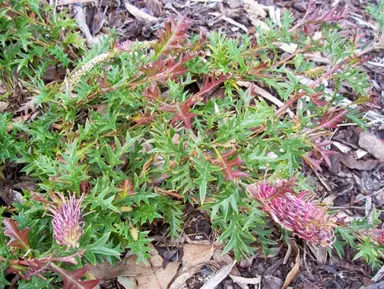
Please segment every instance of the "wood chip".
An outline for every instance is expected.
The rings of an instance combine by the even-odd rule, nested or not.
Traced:
[[[158,21],[158,18],[152,16],[144,12],[136,7],[132,5],[126,0],[124,0],[124,5],[130,14],[131,14],[136,18],[139,20],[149,22],[154,22]]]
[[[234,276],[230,274],[231,275],[229,275],[234,282],[240,284],[246,284],[257,285],[261,283],[261,276],[259,276],[252,278],[247,278],[236,276]]]

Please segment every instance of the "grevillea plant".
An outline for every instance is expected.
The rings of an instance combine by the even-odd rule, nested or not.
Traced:
[[[0,289],[13,280],[21,288],[93,288],[98,283],[89,272],[89,266],[102,262],[116,262],[128,251],[137,256],[138,263],[149,257],[152,229],[156,225],[168,238],[177,239],[182,235],[185,204],[189,203],[208,212],[212,225],[225,249],[239,259],[260,250],[267,253],[270,247],[289,238],[329,248],[330,253],[336,252],[342,257],[346,245],[358,250],[356,258],[363,257],[374,266],[379,266],[384,249],[377,216],[370,222],[362,220],[349,223],[335,217],[312,193],[303,194],[309,187],[302,172],[306,163],[316,172],[330,164],[327,136],[344,120],[359,120],[359,111],[346,104],[349,99],[338,90],[342,85],[351,88],[348,96],[360,101],[370,92],[367,77],[359,68],[365,49],[358,54],[354,35],[346,35],[336,23],[344,14],[336,8],[325,14],[309,9],[306,18],[295,24],[289,11],[282,12],[281,25],[278,29],[271,22],[269,31],[258,30],[256,39],[246,35],[236,39],[212,32],[206,40],[189,34],[189,23],[185,17],[169,20],[155,42],[120,42],[111,37],[83,54],[81,60],[72,56],[75,35],[71,29],[65,50],[53,47],[55,66],[69,68],[65,79],[41,82],[33,88],[28,87],[33,105],[22,115],[10,111],[0,116],[0,157],[3,172],[16,168],[16,176],[27,177],[36,184],[36,189],[25,189],[17,202],[9,202],[7,207],[2,207],[2,224],[0,236]],[[38,16],[51,13],[31,0],[21,7],[13,0],[0,5],[0,27],[19,24],[10,21],[13,12],[24,19],[23,37],[29,40],[28,47],[38,47],[51,30],[56,41],[62,36],[55,21],[48,23],[56,28],[40,33],[36,25],[28,26],[32,12],[38,9],[35,20],[44,21],[51,18]],[[33,74],[37,59],[33,58],[27,67],[20,63],[20,85],[25,85]],[[0,58],[7,63],[7,75],[11,75],[21,58]],[[4,34],[0,43],[15,43],[12,35]],[[318,64],[314,53],[327,59],[327,67]],[[325,88],[325,81],[332,81],[333,92]],[[25,33],[29,28],[36,32],[29,38]],[[296,50],[284,53],[287,45]],[[12,87],[5,76],[3,82]],[[312,37],[317,31],[321,38]]]
[[[249,185],[247,189],[250,193],[252,197],[259,201],[263,210],[269,214],[273,219],[277,223],[283,228],[293,232],[301,238],[315,245],[319,245],[325,247],[331,247],[335,240],[334,229],[337,225],[336,220],[331,218],[326,211],[326,210],[305,199],[308,192],[303,191],[295,195],[292,189],[292,180],[285,182],[273,186],[265,183]]]

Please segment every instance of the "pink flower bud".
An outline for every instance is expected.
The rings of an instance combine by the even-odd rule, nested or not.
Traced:
[[[59,245],[65,245],[67,249],[79,247],[79,240],[83,233],[83,228],[81,218],[81,204],[83,200],[84,196],[83,194],[80,199],[76,199],[74,195],[70,195],[69,199],[65,198],[62,194],[58,194],[59,198],[55,200],[60,202],[54,207],[48,207],[49,210],[52,214],[52,218],[53,234],[56,241]]]
[[[333,228],[336,227],[335,220],[328,215],[325,209],[317,206],[309,201],[305,200],[304,196],[307,192],[302,192],[294,196],[291,184],[285,182],[275,186],[271,186],[266,183],[249,185],[248,190],[254,199],[258,200],[263,205],[262,209],[272,217],[274,221],[286,229],[293,232],[301,238],[315,245],[320,245],[324,247],[330,247],[335,240]]]

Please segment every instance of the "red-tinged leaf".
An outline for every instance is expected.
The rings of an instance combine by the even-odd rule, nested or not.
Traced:
[[[337,128],[337,125],[341,123],[343,120],[347,112],[348,111],[344,109],[340,109],[338,110],[337,110],[332,113],[326,112],[323,116],[320,122],[312,131],[327,128]]]
[[[182,44],[183,44],[187,36],[186,32],[190,25],[186,17],[182,16],[176,22],[171,16],[169,22],[164,23],[164,30],[159,32],[159,42],[155,43],[153,47],[155,51],[155,59],[157,59],[160,55],[164,54],[165,55],[183,48]]]
[[[267,64],[262,62],[263,63],[261,63],[257,66],[249,70],[248,72],[250,75],[257,76],[269,77],[270,76],[261,73],[259,72],[265,71],[268,66]]]
[[[222,75],[217,78],[214,76],[210,78],[211,77],[206,77],[200,89],[200,91],[192,96],[194,100],[199,101],[203,95],[207,93],[220,84],[229,78],[226,76]]]
[[[329,158],[331,156],[335,154],[336,152],[325,149],[324,147],[333,144],[329,141],[323,141],[323,142],[315,144],[314,143],[313,150],[313,155],[317,155],[321,158],[320,160],[321,162],[324,161],[330,169],[331,167],[331,162]]]
[[[309,12],[310,16],[308,17],[307,21],[304,26],[304,32],[309,35],[314,35],[312,34],[316,31],[320,24],[333,21],[337,21],[342,19],[345,18],[345,7],[343,7],[338,13],[337,11],[338,7],[336,6],[324,14],[320,14],[320,8],[316,8],[312,11],[314,12]],[[307,10],[308,11],[312,10],[314,7],[313,3],[308,3]]]
[[[304,159],[305,163],[311,167],[313,171],[318,172],[318,171],[322,172],[322,170],[320,166],[321,165],[321,161],[314,158],[313,159],[313,154],[314,153],[310,152],[303,156],[303,161]]]
[[[51,262],[50,266],[52,270],[53,271],[60,275],[63,281],[63,289],[93,289],[99,282],[99,280],[81,280],[81,278],[85,275],[88,270],[87,266],[84,267],[73,271],[68,271],[61,268],[52,263]]]
[[[5,218],[3,221],[4,226],[5,224],[5,229],[4,234],[12,239],[8,242],[8,246],[15,247],[28,251],[30,248],[28,237],[29,232],[30,228],[24,228],[23,230],[19,230],[18,227],[18,223],[14,220],[9,218]]]
[[[148,124],[149,123],[154,119],[154,115],[149,112],[147,112],[144,114],[140,113],[131,118],[132,120],[133,121],[140,125],[144,124]]]
[[[148,87],[144,90],[143,95],[149,100],[159,100],[161,97],[161,93],[159,88],[156,82],[153,83]]]
[[[208,159],[211,163],[215,165],[220,166],[223,170],[225,177],[226,180],[233,180],[239,178],[245,177],[249,177],[249,174],[242,172],[238,170],[234,169],[234,167],[242,165],[242,161],[239,155],[236,156],[233,160],[229,160],[230,157],[234,156],[238,152],[235,150],[231,151],[222,155],[218,154],[218,159]]]
[[[195,56],[194,54],[189,54],[185,55],[182,55],[177,58],[176,62],[175,58],[170,58],[166,60],[160,59],[145,66],[141,68],[140,74],[135,77],[131,84],[132,88],[136,87],[144,83],[154,83],[158,82],[165,85],[168,80],[173,80],[188,71],[188,69],[184,67],[184,64]],[[139,77],[143,77],[139,80],[135,80],[139,78]]]
[[[176,103],[171,105],[169,104],[164,104],[159,108],[163,110],[163,111],[170,112],[174,113],[175,114],[171,121],[172,126],[173,125],[179,121],[183,122],[185,126],[187,129],[191,128],[192,123],[193,119],[196,115],[196,114],[189,112],[190,109],[192,105],[194,105],[196,101],[191,97],[190,98],[181,103]]]
[[[313,94],[309,96],[314,104],[318,107],[322,107],[326,105],[328,103],[324,100],[320,99],[320,98],[322,95],[322,93],[315,93],[317,94]]]

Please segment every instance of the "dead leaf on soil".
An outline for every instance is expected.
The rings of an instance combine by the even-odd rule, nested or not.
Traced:
[[[270,30],[269,26],[264,22],[259,19],[264,19],[266,16],[266,12],[263,7],[263,6],[258,3],[257,1],[253,0],[244,0],[243,5],[244,9],[247,13],[249,18],[251,21],[254,27],[258,27],[262,30]]]
[[[271,275],[265,275],[263,279],[263,284],[262,288],[265,289],[280,289],[283,283],[283,282],[281,279]]]
[[[236,261],[232,262],[234,263],[225,266],[218,271],[201,289],[212,289],[216,288],[216,286],[220,284],[222,280],[224,280],[228,275],[231,271],[233,267],[236,263]]]
[[[162,264],[163,260],[155,248],[152,248],[151,257],[148,264],[140,263],[136,265],[137,257],[135,256],[130,256],[117,264],[111,265],[110,263],[106,263],[92,267],[92,272],[97,279],[105,280],[120,277],[132,277],[136,279],[138,284],[137,289],[166,289],[176,274],[179,268],[180,262],[171,262],[164,268],[162,268]]]
[[[128,289],[137,289],[137,287],[135,279],[131,277],[125,277],[121,276],[117,278],[117,281],[123,288]]]
[[[215,249],[213,246],[209,245],[186,244],[185,244],[184,247],[184,254],[182,262],[184,268],[188,268],[193,267],[200,264],[204,264],[209,262],[213,254]]]
[[[327,261],[328,252],[326,248],[322,247],[314,246],[310,244],[308,244],[308,246],[316,258],[317,262],[320,264],[325,264]]]
[[[231,264],[234,262],[233,258],[228,255],[230,254],[223,254],[223,250],[218,248],[214,252],[212,259],[221,267]],[[241,276],[241,274],[237,266],[233,266],[232,271],[231,269],[230,275],[235,276]]]
[[[265,18],[266,16],[266,12],[263,7],[263,6],[258,3],[257,1],[253,0],[244,0],[243,2],[243,6],[246,11],[248,14],[250,13],[254,15],[255,17],[260,18]]]
[[[300,251],[296,244],[297,243],[294,243],[297,250],[297,257],[296,255],[295,263],[293,267],[288,274],[283,285],[281,289],[286,289],[289,285],[294,279],[299,272],[300,266]]]
[[[0,112],[4,112],[5,110],[9,105],[7,102],[0,101]]]
[[[378,164],[379,162],[380,161],[371,159],[369,160],[357,160],[355,159],[351,156],[346,154],[340,153],[340,161],[346,166],[351,169],[355,169],[363,171],[366,170],[371,170],[375,168]]]
[[[184,268],[178,272],[178,274],[174,281],[171,284],[169,288],[170,289],[179,289],[186,288],[185,282],[194,275],[199,272],[203,265],[204,264],[201,264],[194,267],[188,268]]]
[[[359,143],[358,141],[359,146],[367,151],[371,154],[377,159],[378,159],[382,162],[384,162],[384,142],[374,135],[374,134],[367,132],[363,133],[361,133],[359,137]]]

